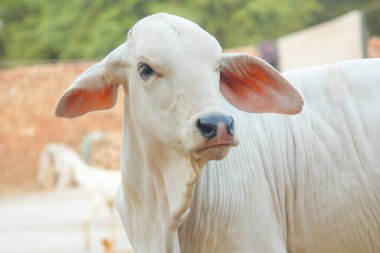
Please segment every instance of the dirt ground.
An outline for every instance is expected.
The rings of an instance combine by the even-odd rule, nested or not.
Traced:
[[[114,253],[126,253],[125,249],[132,249],[127,238],[118,215],[114,218],[116,222],[113,226],[110,210],[104,206],[91,221],[89,229],[90,248],[86,248],[83,226],[83,222],[88,216],[94,204],[84,190],[78,187],[71,188],[58,191],[31,193],[14,196],[0,198],[0,238],[1,252],[8,253]],[[113,246],[116,251],[106,251],[102,244],[102,239],[115,240]],[[113,237],[112,229],[115,233]]]
[[[92,151],[97,152],[93,161],[94,165],[107,168],[117,168],[119,161],[119,149],[121,141],[122,113],[122,89],[119,90],[119,101],[114,109],[98,113],[90,114],[80,118],[71,120],[54,117],[54,108],[61,94],[81,72],[85,70],[92,63],[60,63],[54,64],[15,68],[6,70],[0,70],[0,196],[23,193],[41,189],[36,181],[38,166],[38,160],[40,153],[46,144],[52,142],[59,142],[67,144],[74,148],[80,153],[82,140],[84,135],[93,131],[104,131],[109,138],[109,142],[93,146]]]

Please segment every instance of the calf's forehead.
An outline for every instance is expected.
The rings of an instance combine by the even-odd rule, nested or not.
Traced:
[[[128,46],[136,58],[145,57],[164,65],[189,61],[187,60],[198,61],[207,64],[213,64],[219,60],[221,56],[221,48],[216,39],[196,24],[188,20],[168,14],[156,14],[141,20],[132,28],[128,36]]]

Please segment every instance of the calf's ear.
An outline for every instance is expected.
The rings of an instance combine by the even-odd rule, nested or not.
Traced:
[[[295,88],[278,72],[267,63],[259,58],[245,54],[223,54],[220,69],[220,90],[223,96],[234,106],[241,110],[249,112],[265,112],[287,114],[297,114],[302,110],[303,100],[301,96]]]
[[[61,97],[56,107],[55,114],[60,117],[72,118],[81,116],[91,111],[102,110],[111,108],[115,105],[117,97],[117,92],[119,84],[127,84],[126,67],[127,65],[124,60],[126,52],[126,45],[122,44],[100,62],[94,65],[81,74],[64,93]]]

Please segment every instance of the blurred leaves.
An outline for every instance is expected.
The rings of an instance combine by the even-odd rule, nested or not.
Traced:
[[[137,21],[143,17],[158,12],[166,12],[182,16],[194,21],[217,38],[223,47],[231,47],[257,43],[263,40],[269,40],[334,17],[352,9],[360,7],[372,1],[368,0],[236,0],[163,0],[157,1],[147,0],[47,0],[1,0],[0,5],[0,21],[4,24],[0,28],[0,59],[22,60],[35,59],[66,59],[97,58],[102,57],[125,40],[128,30]]]

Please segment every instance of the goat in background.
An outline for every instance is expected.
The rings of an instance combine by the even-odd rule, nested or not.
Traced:
[[[112,238],[116,240],[116,220],[114,207],[115,205],[115,195],[121,179],[119,171],[105,169],[92,167],[85,163],[75,151],[67,145],[55,143],[50,143],[45,147],[40,156],[39,163],[39,167],[37,181],[47,189],[61,189],[76,184],[85,189],[89,194],[93,201],[93,206],[87,217],[83,223],[83,228],[86,248],[89,248],[91,244],[89,229],[90,224],[100,209],[105,206],[110,210],[112,221]]]

